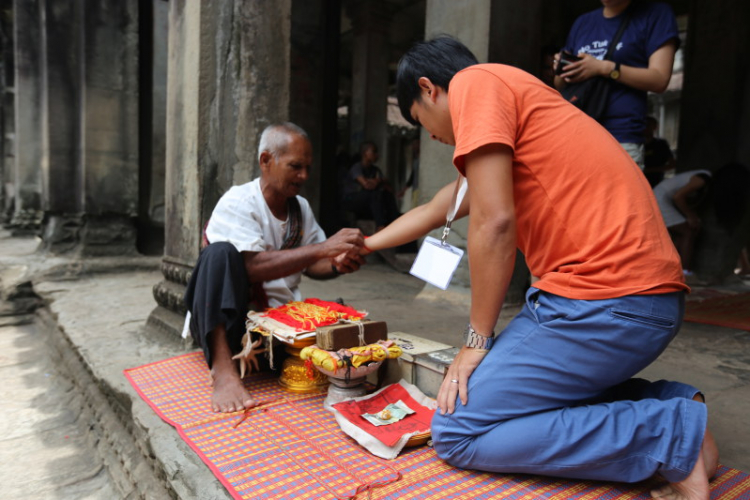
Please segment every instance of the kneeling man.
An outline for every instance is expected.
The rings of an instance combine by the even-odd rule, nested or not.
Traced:
[[[274,307],[301,298],[298,288],[302,272],[313,279],[326,279],[358,269],[362,258],[346,256],[356,254],[363,243],[363,236],[358,229],[343,229],[328,239],[316,221],[308,202],[297,194],[308,177],[312,159],[312,147],[306,132],[290,122],[267,127],[261,135],[259,150],[260,177],[244,185],[232,187],[218,202],[207,226],[205,236],[209,243],[200,254],[185,295],[185,303],[191,314],[190,329],[194,339],[201,345],[211,372],[213,385],[212,406],[215,412],[234,412],[257,405],[245,388],[231,356],[242,349],[241,341],[245,331],[245,320],[250,302],[259,308]]]

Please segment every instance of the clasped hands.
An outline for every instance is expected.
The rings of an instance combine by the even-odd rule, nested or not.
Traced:
[[[608,76],[614,67],[614,62],[607,60],[600,60],[589,54],[579,52],[578,56],[581,60],[569,63],[565,66],[563,71],[559,76],[567,83],[576,83],[587,80],[596,76]],[[556,72],[560,59],[559,53],[554,56],[554,62],[553,67]]]
[[[329,258],[332,266],[339,273],[343,274],[357,271],[365,262],[364,258],[360,255],[361,250],[364,246],[364,237],[359,229],[345,228],[338,232],[325,242],[331,247]]]

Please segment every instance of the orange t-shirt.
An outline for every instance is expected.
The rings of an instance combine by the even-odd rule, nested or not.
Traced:
[[[483,145],[498,143],[510,146],[513,151],[513,175],[517,241],[531,272],[540,279],[534,286],[542,290],[572,299],[595,300],[635,294],[654,294],[686,290],[679,257],[664,225],[650,186],[639,168],[614,138],[594,120],[564,100],[557,91],[520,69],[498,64],[482,64],[469,67],[456,74],[450,83],[448,98],[456,142],[454,164],[463,174],[464,156]]]

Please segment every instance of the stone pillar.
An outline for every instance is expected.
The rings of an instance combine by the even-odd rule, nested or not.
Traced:
[[[350,124],[350,150],[358,153],[360,144],[364,141],[372,141],[379,147],[380,157],[379,166],[387,172],[387,165],[382,164],[388,156],[386,151],[388,80],[388,24],[390,20],[386,5],[366,0],[359,0],[350,4],[349,14],[352,20],[353,31],[352,94],[349,118]]]
[[[45,219],[43,231],[43,248],[55,253],[76,251],[82,255],[121,255],[135,252],[135,229],[132,218],[137,215],[138,179],[138,28],[137,0],[88,0],[77,2],[56,2],[45,0],[43,40],[44,90],[42,167]]]
[[[170,2],[166,132],[166,197],[165,254],[161,265],[165,279],[153,288],[158,306],[149,317],[149,324],[169,333],[177,334],[181,331],[185,309],[181,299],[200,250],[201,232],[219,197],[232,185],[246,182],[258,176],[257,145],[261,132],[269,123],[289,120],[289,72],[291,0],[268,2],[174,0]]]
[[[678,170],[715,169],[727,163],[737,161],[750,167],[750,76],[750,59],[736,56],[750,51],[750,39],[747,35],[747,23],[750,19],[750,4],[739,0],[719,0],[709,3],[690,1],[688,34],[685,48],[684,83],[682,91],[678,156]],[[707,206],[702,217],[701,234],[696,243],[692,266],[700,278],[713,283],[718,283],[731,276],[741,249],[750,239],[750,199],[745,199],[744,218],[732,232],[718,224],[712,206]],[[720,68],[721,78],[716,77],[716,68]]]
[[[690,2],[688,34],[685,45],[684,80],[681,97],[682,112],[680,118],[678,170],[714,168],[730,161],[740,161],[750,165],[750,147],[747,140],[750,129],[750,119],[747,114],[750,91],[748,84],[750,72],[750,59],[736,56],[750,49],[750,39],[747,35],[746,25],[750,20],[750,3],[739,0],[717,0],[709,3],[694,1]],[[720,68],[721,78],[716,77],[715,68]],[[715,47],[723,47],[719,52]]]
[[[490,39],[490,26],[491,0],[466,1],[444,0],[427,0],[426,9],[425,40],[441,34],[449,34],[464,43],[475,55],[480,62],[487,62]],[[430,139],[428,132],[422,127],[420,145],[419,205],[431,199],[437,191],[449,182],[455,181],[458,174],[452,162],[454,148]],[[449,291],[459,296],[466,293],[463,289],[470,284],[468,258],[464,257],[455,275]],[[468,233],[468,219],[462,219],[452,224],[450,243],[466,249],[466,237]],[[443,233],[442,229],[433,232],[432,236],[439,237]]]
[[[140,253],[150,255],[163,254],[164,245],[165,197],[166,98],[169,20],[169,3],[162,0],[151,0],[147,3],[141,2],[139,13],[139,44],[142,49],[139,55],[139,164],[138,227],[137,248]]]
[[[488,53],[488,62],[511,65],[522,69],[534,75],[539,74],[542,33],[542,19],[543,13],[542,0],[525,0],[521,2],[514,0],[492,0],[490,19],[490,43]],[[522,39],[524,43],[517,43]]]
[[[541,23],[532,16],[538,16],[538,0],[532,0],[520,7],[514,3],[512,8],[506,7],[504,0],[457,1],[453,0],[427,0],[425,34],[426,39],[442,34],[448,34],[458,39],[470,49],[481,63],[486,62],[513,62],[503,49],[510,45],[506,40],[513,40],[513,54],[517,47],[520,36],[530,36],[522,33],[525,28],[513,24],[521,20]],[[420,204],[429,200],[442,186],[457,179],[457,172],[452,163],[453,147],[443,145],[430,139],[427,131],[423,129],[421,133],[420,162]],[[520,251],[516,259],[516,268],[506,298],[506,303],[516,304],[522,301],[527,284],[528,271]],[[449,291],[456,297],[466,296],[466,289],[470,284],[468,258],[464,258],[455,275]],[[454,245],[466,248],[466,237],[468,233],[468,218],[453,223],[450,241]],[[534,70],[538,64],[538,50],[528,49],[517,59]],[[433,236],[439,237],[442,230],[433,232]],[[506,17],[513,11],[512,17]]]
[[[137,216],[139,167],[138,160],[138,0],[84,0],[83,5],[83,94],[81,103],[83,207],[87,219],[81,235],[82,253],[92,255],[119,255],[135,252],[136,235],[133,220]]]
[[[42,51],[38,58],[43,67],[43,103],[41,113],[42,142],[39,148],[41,153],[41,172],[43,184],[43,207],[45,214],[43,233],[43,248],[56,253],[70,252],[77,248],[84,219],[83,189],[81,167],[81,125],[80,110],[82,94],[82,63],[81,59],[82,39],[82,7],[80,2],[55,2],[47,0],[40,0],[42,8]]]
[[[12,215],[14,200],[12,194],[15,183],[14,178],[14,148],[15,126],[15,109],[14,104],[15,100],[14,73],[15,73],[12,4],[6,8],[12,12],[10,16],[5,11],[3,17],[0,21],[2,28],[0,35],[0,168],[0,223],[5,224],[9,222]]]
[[[41,10],[44,0],[14,0],[13,5],[14,21],[15,59],[15,155],[12,196],[15,198],[11,226],[15,231],[36,232],[40,226],[42,213],[42,187],[41,174],[42,126],[41,122],[42,108],[42,74],[41,57],[42,51],[41,34]]]
[[[313,167],[302,194],[310,203],[324,229],[328,232],[335,226],[338,219],[337,169],[335,161],[337,132],[339,25],[341,8],[339,0],[293,0],[292,5],[291,27],[290,94],[294,96],[290,101],[289,119],[306,130],[313,146]]]

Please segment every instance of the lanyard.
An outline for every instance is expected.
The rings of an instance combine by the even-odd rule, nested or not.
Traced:
[[[450,232],[451,226],[454,219],[466,193],[468,186],[465,177],[460,174],[457,179],[453,197],[451,204],[449,207],[446,217],[446,224],[441,239],[441,245],[447,245],[447,238]]]

